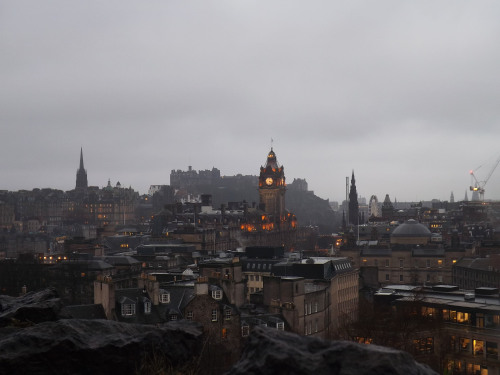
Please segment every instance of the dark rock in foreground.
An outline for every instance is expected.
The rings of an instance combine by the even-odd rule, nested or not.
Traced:
[[[255,327],[252,332],[240,360],[226,375],[261,374],[272,374],[353,375],[397,374],[412,375],[437,375],[434,371],[424,365],[415,362],[410,354],[393,349],[372,345],[365,345],[343,341],[328,341],[282,332],[270,328]]]
[[[203,341],[200,327],[195,324],[186,322],[172,322],[160,327],[131,324],[102,320],[90,320],[70,319],[41,323],[0,337],[0,373],[35,374],[133,374],[140,373],[139,366],[145,355],[149,355],[147,361],[159,360],[159,356],[166,355],[168,365],[175,369],[189,363],[195,357],[200,355]]]
[[[20,323],[34,324],[46,321],[54,321],[58,319],[61,310],[63,306],[62,302],[54,288],[48,288],[37,292],[31,292],[19,297],[13,297],[0,295],[0,327],[11,325],[13,321]]]

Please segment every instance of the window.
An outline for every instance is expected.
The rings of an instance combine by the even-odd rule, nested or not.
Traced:
[[[250,275],[249,278],[250,281],[254,281],[254,275]]]
[[[146,314],[150,314],[151,312],[151,303],[150,301],[146,301],[145,303],[144,301],[144,313]]]
[[[193,311],[187,311],[186,318],[188,320],[193,320]]]
[[[375,259],[374,262],[374,266],[378,266],[378,259]]]
[[[170,320],[172,321],[176,321],[177,319],[177,315],[175,314],[171,314],[170,316]]]
[[[403,268],[404,264],[404,259],[400,259],[399,262],[399,267],[402,268]]]
[[[491,358],[498,359],[498,344],[493,342],[486,342],[486,354],[487,358]]]
[[[480,340],[473,340],[473,349],[474,347],[473,354],[476,356],[483,356],[484,350],[484,341]]]
[[[426,261],[426,267],[429,268],[430,268],[431,264],[430,265],[430,261],[428,258]]]
[[[427,274],[426,276],[426,280],[428,283],[431,279],[430,274]]]
[[[441,267],[443,266],[443,260],[442,259],[438,259],[438,266]]]
[[[136,311],[136,307],[135,304],[122,304],[121,307],[121,312],[122,316],[131,316],[135,315]]]
[[[466,352],[470,352],[470,339],[466,338],[460,338],[460,350]]]
[[[315,313],[318,312],[318,304],[319,303],[315,302],[314,307],[314,311]]]
[[[457,322],[463,324],[468,324],[470,321],[470,314],[468,313],[461,312],[457,312],[456,319]]]
[[[222,290],[218,289],[212,291],[212,298],[216,299],[214,300],[218,300],[222,299]]]
[[[403,282],[404,281],[403,276],[404,275],[400,274],[399,279],[400,282]]]
[[[170,293],[168,292],[164,292],[160,294],[160,302],[163,303],[170,303]]]
[[[256,281],[260,281],[260,276],[258,275],[256,275],[255,278]]]
[[[389,267],[390,263],[389,264],[389,259],[386,259],[385,262],[385,267]]]
[[[247,337],[249,335],[249,331],[250,329],[249,325],[245,324],[241,326],[241,333],[242,337]]]
[[[315,328],[314,332],[318,332],[318,319],[316,319],[315,322]]]
[[[415,354],[432,354],[434,351],[434,344],[433,339],[432,337],[429,337],[425,338],[417,339],[413,340]]]
[[[304,311],[305,315],[308,315],[307,302],[304,306]]]
[[[230,320],[231,318],[231,309],[226,309],[225,312],[225,320]]]
[[[222,328],[221,333],[221,337],[222,339],[226,339],[227,337],[227,330],[226,328]]]
[[[211,318],[212,322],[217,322],[218,320],[218,313],[217,309],[212,309]]]
[[[385,276],[385,280],[388,281],[390,280],[389,274],[386,274]]]
[[[276,329],[282,331],[284,331],[284,322],[277,322],[276,325]]]

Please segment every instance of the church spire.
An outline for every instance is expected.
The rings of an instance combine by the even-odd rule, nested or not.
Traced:
[[[77,170],[76,179],[76,185],[75,189],[79,190],[86,189],[87,189],[88,185],[87,178],[87,173],[85,169],[84,170],[83,155],[83,150],[81,147],[80,160],[79,169]]]
[[[83,149],[81,146],[80,162],[79,168],[80,170],[84,170],[83,155]]]
[[[354,171],[352,171],[351,183],[349,195],[349,204],[348,202],[349,213],[348,217],[349,219],[349,223],[354,225],[358,225],[359,223],[359,210],[358,197],[355,180]]]

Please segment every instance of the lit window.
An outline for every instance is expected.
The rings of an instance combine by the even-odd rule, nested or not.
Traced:
[[[460,338],[460,350],[463,351],[470,352],[470,339],[466,338]]]
[[[442,259],[438,259],[438,266],[441,267],[442,267],[443,263],[443,260]]]
[[[227,337],[227,329],[225,328],[224,327],[221,331],[221,337],[222,339],[226,339]]]
[[[212,322],[217,322],[218,320],[218,313],[217,309],[212,309],[212,311],[211,318]]]
[[[483,356],[484,350],[484,341],[480,340],[473,340],[473,344],[474,350],[473,354],[476,356]]]

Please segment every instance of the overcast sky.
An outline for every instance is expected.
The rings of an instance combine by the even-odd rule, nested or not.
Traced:
[[[109,179],[145,194],[151,184],[168,184],[171,169],[220,169],[222,175],[258,174],[274,139],[273,148],[290,184],[294,178],[305,178],[313,191],[322,198],[340,201],[345,198],[345,179],[354,170],[359,194],[368,199],[374,194],[382,201],[386,194],[399,201],[448,200],[452,191],[456,200],[462,200],[471,182],[469,171],[480,166],[475,175],[484,181],[500,154],[500,1],[400,1],[335,1],[250,1],[244,0],[208,1],[83,1],[0,1],[0,189],[14,190],[50,187],[66,190],[74,188],[81,146],[90,185],[105,186]],[[487,183],[485,199],[500,199],[500,166]]]

